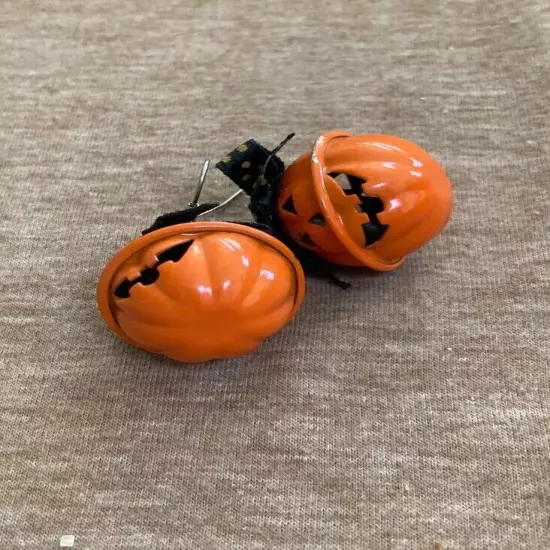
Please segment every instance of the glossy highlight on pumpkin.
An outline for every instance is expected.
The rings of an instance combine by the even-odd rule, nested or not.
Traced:
[[[281,329],[295,316],[305,296],[305,279],[301,266],[293,255],[279,240],[257,229],[229,222],[194,222],[163,228],[136,239],[118,252],[105,268],[98,283],[97,298],[100,312],[110,328],[127,342],[148,351],[161,354],[182,362],[204,362],[212,359],[236,357],[253,351],[267,338]]]

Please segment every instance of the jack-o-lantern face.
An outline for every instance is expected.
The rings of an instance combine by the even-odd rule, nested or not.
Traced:
[[[98,286],[98,303],[104,319],[115,332],[127,341],[139,347],[183,362],[200,362],[216,358],[234,357],[251,352],[266,338],[278,331],[292,319],[300,306],[305,292],[305,280],[301,267],[290,251],[276,239],[256,229],[226,222],[194,222],[160,229],[135,240],[117,254],[105,268]]]
[[[294,241],[337,265],[363,265],[377,270],[388,271],[400,266],[407,255],[421,247],[439,233],[448,222],[452,209],[452,188],[443,168],[426,152],[416,145],[403,139],[384,135],[366,135],[352,136],[344,132],[331,132],[318,139],[311,153],[304,154],[285,170],[279,191],[277,211],[285,230]]]

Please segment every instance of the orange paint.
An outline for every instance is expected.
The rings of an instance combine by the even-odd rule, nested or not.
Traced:
[[[226,222],[194,222],[164,228],[138,238],[119,251],[104,269],[97,287],[98,305],[103,318],[112,330],[127,342],[148,351],[161,354],[182,362],[203,362],[211,359],[236,357],[253,351],[267,338],[284,327],[295,316],[305,296],[305,279],[301,266],[291,252],[275,238],[257,229]]]
[[[286,231],[296,242],[334,263],[345,265],[363,265],[376,270],[389,271],[399,267],[408,255],[421,247],[442,231],[450,218],[453,204],[451,184],[442,167],[424,150],[407,140],[387,135],[351,135],[342,131],[334,131],[323,135],[317,140],[311,153],[304,154],[286,169],[283,175],[278,200],[278,213]],[[344,190],[336,178],[336,174],[343,174],[356,184],[354,189]]]

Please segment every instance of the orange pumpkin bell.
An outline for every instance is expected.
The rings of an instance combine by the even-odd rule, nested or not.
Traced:
[[[305,279],[301,266],[290,251],[274,237],[257,229],[233,223],[221,222],[192,222],[167,227],[153,231],[133,241],[115,255],[105,268],[98,283],[97,296],[100,312],[111,329],[131,345],[184,362],[201,362],[217,358],[229,358],[249,353],[258,347],[262,341],[281,329],[295,316],[305,296]]]
[[[443,230],[451,215],[453,201],[451,184],[442,167],[424,150],[407,140],[386,135],[352,135],[341,130],[323,134],[315,143],[312,151],[303,155],[287,168],[283,175],[277,200],[277,212],[286,233],[297,243],[333,263],[352,266],[363,265],[376,270],[389,271],[399,267],[408,255],[422,246]]]

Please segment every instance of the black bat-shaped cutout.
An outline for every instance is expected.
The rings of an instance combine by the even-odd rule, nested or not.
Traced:
[[[181,260],[193,243],[193,239],[171,247],[157,255],[158,262],[152,266],[144,268],[136,279],[131,280],[125,279],[115,289],[114,294],[119,298],[129,298],[131,288],[138,284],[147,286],[156,282],[160,275],[158,268],[162,264],[170,261],[175,263]]]

